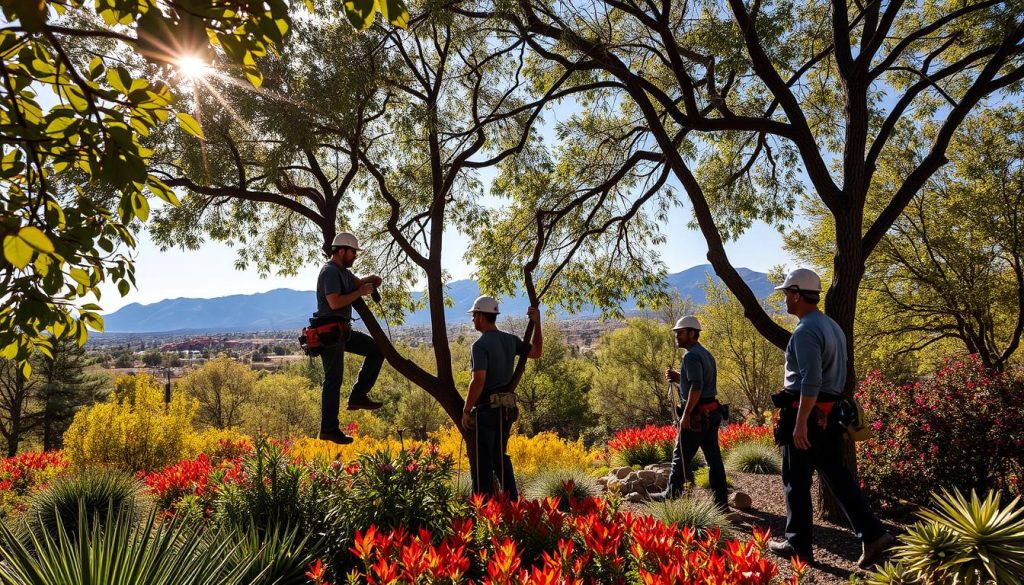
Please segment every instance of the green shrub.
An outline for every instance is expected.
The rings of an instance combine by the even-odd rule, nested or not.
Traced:
[[[732,448],[727,454],[725,460],[726,466],[730,469],[742,472],[764,474],[780,474],[782,467],[782,458],[778,448],[760,441],[740,443]]]
[[[872,578],[879,583],[900,583],[896,580],[885,581],[887,574],[909,575],[923,583],[1023,583],[1024,578],[1024,508],[1020,504],[1020,497],[1016,498],[1004,508],[1000,508],[1000,494],[992,491],[983,501],[972,491],[969,502],[961,493],[944,491],[934,495],[934,509],[925,509],[919,513],[922,520],[910,528],[902,538],[902,544],[895,548],[894,557],[900,566],[875,573]]]
[[[696,486],[705,489],[710,489],[710,469],[707,467],[702,467],[694,471],[694,482]],[[726,484],[731,487],[733,484],[727,474],[726,480]]]
[[[712,500],[702,497],[683,497],[677,499],[660,502],[652,502],[645,505],[651,515],[667,524],[675,524],[679,526],[688,526],[695,530],[700,537],[704,536],[707,532],[716,528],[720,528],[723,538],[732,533],[732,527],[725,514]]]
[[[292,463],[279,447],[262,435],[254,440],[252,453],[242,458],[243,481],[236,483],[229,483],[224,485],[220,494],[215,501],[213,514],[216,520],[245,531],[252,524],[261,532],[279,527],[290,528],[301,525],[302,519],[302,510],[300,486],[304,471],[299,465]]]
[[[109,511],[123,509],[138,510],[142,484],[132,476],[115,469],[88,469],[78,474],[59,477],[45,489],[39,491],[31,496],[26,519],[28,527],[38,534],[44,532],[53,535],[57,533],[58,523],[62,523],[68,534],[73,536],[78,533],[78,523],[80,516],[85,518],[91,523],[94,518],[106,519]]]
[[[173,519],[157,522],[155,509],[142,521],[137,521],[137,513],[130,508],[108,509],[102,530],[97,522],[89,529],[83,506],[76,524],[78,533],[72,536],[58,517],[56,532],[29,533],[29,542],[23,542],[4,524],[0,522],[0,582],[21,585],[79,585],[86,583],[129,585],[239,585],[253,560],[244,558],[241,563],[234,559],[234,545],[229,534],[220,531],[200,529]]]
[[[552,470],[538,473],[524,483],[523,496],[532,499],[539,499],[559,497],[563,501],[559,504],[567,510],[570,498],[581,500],[588,497],[596,497],[600,495],[601,491],[594,477],[582,470],[574,469],[565,469],[561,470]]]

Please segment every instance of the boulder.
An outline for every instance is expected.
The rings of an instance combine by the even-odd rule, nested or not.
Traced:
[[[647,494],[633,491],[627,494],[623,499],[628,502],[637,503],[642,502],[647,500],[648,498]]]
[[[623,479],[630,474],[633,470],[629,467],[620,467],[611,469],[609,473],[619,479]]]
[[[649,487],[656,484],[659,475],[657,471],[647,469],[636,472],[637,479],[646,487]]]
[[[752,499],[747,493],[736,491],[729,497],[730,506],[738,510],[748,510],[752,508]]]

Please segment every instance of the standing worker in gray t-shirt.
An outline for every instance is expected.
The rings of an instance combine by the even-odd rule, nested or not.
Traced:
[[[370,399],[368,395],[378,376],[384,361],[383,354],[371,337],[351,328],[352,303],[361,297],[372,294],[383,280],[377,275],[356,277],[350,270],[360,250],[358,240],[353,234],[345,232],[337,235],[333,240],[330,259],[320,271],[317,283],[317,310],[314,319],[318,324],[337,323],[341,329],[339,342],[324,347],[321,357],[324,369],[324,377],[321,396],[321,416],[319,438],[340,444],[352,443],[353,439],[341,430],[339,424],[340,392],[344,371],[344,355],[345,351],[365,357],[356,381],[351,390],[348,402],[348,410],[366,409],[371,410],[382,407],[382,403]]]
[[[526,354],[526,345],[518,336],[498,330],[495,319],[499,313],[497,300],[488,296],[479,296],[469,311],[476,330],[481,332],[481,337],[471,346],[471,378],[462,419],[462,427],[474,431],[471,446],[475,454],[471,467],[473,493],[491,495],[495,492],[494,475],[498,476],[499,487],[514,500],[519,498],[511,461],[507,453],[507,445],[512,424],[519,417],[515,394],[506,388],[512,379],[515,367],[515,356]],[[526,357],[536,359],[542,355],[542,336],[539,309],[530,306],[527,313],[534,326],[532,342]]]
[[[678,422],[678,431],[673,453],[669,481],[665,491],[652,495],[655,500],[671,499],[680,493],[684,482],[692,482],[694,478],[689,468],[698,448],[702,451],[709,468],[709,479],[715,502],[724,511],[728,510],[726,473],[719,444],[719,428],[723,419],[721,406],[717,400],[717,368],[713,356],[699,341],[702,326],[693,314],[679,318],[673,329],[677,346],[686,350],[681,362],[681,370],[667,369],[665,375],[668,381],[679,384],[679,397],[684,406]]]
[[[844,333],[838,324],[819,310],[821,283],[819,276],[809,269],[797,269],[788,275],[783,284],[775,288],[784,292],[787,312],[798,317],[799,321],[786,347],[784,390],[772,398],[780,410],[775,435],[783,456],[782,477],[787,508],[785,540],[769,542],[771,552],[786,558],[797,556],[808,562],[813,562],[812,534],[813,516],[810,491],[815,469],[839,502],[863,546],[858,565],[864,570],[874,565],[895,542],[895,538],[887,532],[872,512],[858,484],[843,463],[842,449],[843,431],[835,418],[832,407],[843,393],[847,374],[847,341]]]

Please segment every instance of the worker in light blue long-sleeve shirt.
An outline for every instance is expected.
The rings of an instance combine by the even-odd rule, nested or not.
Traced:
[[[780,409],[775,439],[783,450],[783,480],[787,509],[786,540],[769,543],[770,550],[783,557],[798,556],[809,562],[813,560],[812,538],[813,514],[810,492],[813,474],[816,469],[838,500],[862,544],[863,553],[857,564],[865,569],[876,563],[895,542],[870,509],[855,479],[843,464],[842,449],[843,430],[831,414],[832,406],[841,396],[845,384],[848,361],[846,337],[838,324],[818,309],[821,288],[820,277],[809,269],[798,269],[788,275],[784,283],[776,288],[784,293],[788,312],[801,319],[786,348],[784,391],[772,398]]]

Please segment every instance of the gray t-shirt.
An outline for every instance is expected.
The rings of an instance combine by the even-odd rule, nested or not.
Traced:
[[[698,343],[686,351],[682,359],[680,392],[682,400],[686,400],[691,390],[699,390],[701,398],[714,398],[717,393],[717,370],[715,360],[708,350]]]
[[[487,396],[495,389],[508,384],[512,378],[515,364],[514,357],[524,353],[525,345],[520,338],[512,334],[498,330],[493,330],[482,333],[479,339],[473,343],[471,351],[471,371],[477,371],[482,370],[487,372],[482,397]]]
[[[316,293],[317,303],[317,309],[315,317],[319,318],[328,317],[342,317],[346,319],[351,319],[351,304],[336,310],[332,309],[327,301],[327,295],[332,294],[346,295],[356,290],[359,281],[350,270],[340,267],[331,260],[322,267],[318,277]]]
[[[817,396],[819,392],[836,395],[841,395],[845,383],[847,364],[847,350],[846,337],[837,323],[820,311],[814,311],[801,318],[788,343],[785,355],[785,389],[806,396]]]

